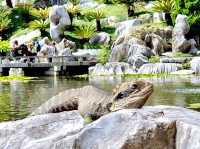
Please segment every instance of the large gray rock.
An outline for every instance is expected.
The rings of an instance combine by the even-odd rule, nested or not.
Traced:
[[[107,76],[112,75],[121,75],[130,74],[134,74],[136,73],[136,69],[132,66],[127,63],[119,62],[113,62],[109,63],[104,64],[106,65],[98,64],[95,66],[89,68],[89,74],[94,76],[109,75]]]
[[[110,40],[110,35],[108,33],[102,32],[100,33],[98,33],[90,38],[89,43],[92,44],[109,44]]]
[[[1,123],[0,126],[0,148],[3,149],[34,149],[49,148],[47,149],[53,148],[53,144],[58,141],[62,138],[68,135],[76,133],[81,130],[84,126],[84,121],[83,119],[78,112],[74,111],[70,112],[68,112],[53,114],[40,115],[28,118],[14,122],[9,122]]]
[[[143,64],[148,63],[148,58],[153,54],[150,48],[146,47],[144,42],[138,39],[124,36],[120,36],[114,43],[112,47],[112,51],[110,57],[109,62],[118,62],[125,59],[126,60],[127,58],[127,62],[137,68],[141,67]]]
[[[191,64],[191,68],[194,72],[198,74],[199,72],[200,74],[200,57],[195,57],[195,59],[194,57],[190,63]]]
[[[132,29],[134,27],[142,24],[143,23],[141,19],[132,19],[134,20],[129,20],[121,22],[117,25],[116,32],[117,35],[120,36],[128,35]]]
[[[192,57],[161,57],[160,60],[161,63],[180,63],[181,64],[186,63],[192,60]]]
[[[149,64],[145,64],[141,67],[140,68],[138,71],[139,74],[154,74],[169,73],[174,72],[182,69],[182,68],[181,64],[171,63],[157,63],[153,64],[151,63]]]
[[[62,40],[62,36],[64,33],[66,26],[70,25],[71,23],[70,17],[69,16],[64,6],[60,6],[56,5],[52,7],[49,13],[50,25],[50,35],[52,39],[58,43],[59,42]]]
[[[14,122],[6,122],[0,124],[0,148],[13,149],[67,149],[93,149],[91,148],[100,149],[176,149],[200,149],[200,113],[198,112],[179,107],[163,106],[155,106],[153,107],[144,107],[141,109],[129,109],[117,111],[104,116],[88,125],[84,125],[83,119],[81,117],[76,111],[53,114],[49,114],[31,117],[26,119]]]
[[[195,48],[196,42],[193,40],[187,40],[185,36],[188,32],[189,32],[190,28],[187,18],[188,17],[180,14],[179,14],[176,19],[176,23],[173,30],[172,41],[172,48],[173,52],[179,52],[188,53],[190,52],[192,54],[196,54],[197,52],[196,46]]]

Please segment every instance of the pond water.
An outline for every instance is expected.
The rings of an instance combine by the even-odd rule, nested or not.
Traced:
[[[67,89],[74,88],[78,88],[90,84],[110,92],[115,85],[125,81],[131,80],[135,80],[136,78],[107,77],[100,77],[90,78],[86,80],[69,79],[65,77],[41,77],[33,81],[25,82],[14,81],[10,82],[0,82],[0,121],[4,121],[11,120],[21,119],[25,117],[44,102],[50,98],[58,93]],[[173,105],[186,107],[192,103],[196,103],[200,102],[200,76],[170,76],[166,77],[162,77],[144,78],[141,79],[147,80],[154,83],[154,92],[146,104],[147,105]]]

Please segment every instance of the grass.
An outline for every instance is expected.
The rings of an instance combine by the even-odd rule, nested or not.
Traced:
[[[194,104],[188,104],[190,105],[186,108],[191,109],[195,110],[200,111],[200,103],[192,103]]]
[[[106,5],[106,7],[104,8],[106,16],[108,17],[111,16],[116,16],[119,20],[120,21],[127,20],[128,18],[127,7],[125,5],[121,4],[114,4],[116,5],[111,4],[110,5]]]
[[[14,35],[10,38],[13,39],[19,37],[19,36],[27,34],[31,32],[32,30],[33,32],[33,29],[27,28],[23,29],[21,28],[19,29],[12,34]]]

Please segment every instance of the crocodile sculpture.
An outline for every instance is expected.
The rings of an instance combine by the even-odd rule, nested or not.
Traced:
[[[151,83],[144,81],[134,81],[130,82],[126,82],[116,86],[112,93],[109,93],[99,89],[92,86],[86,86],[82,88],[66,90],[67,91],[62,92],[48,100],[48,101],[35,110],[31,115],[35,115],[47,113],[56,113],[65,111],[78,110],[83,117],[88,116],[93,120],[97,119],[101,116],[111,112],[126,108],[141,108],[145,103],[153,91],[153,86]]]

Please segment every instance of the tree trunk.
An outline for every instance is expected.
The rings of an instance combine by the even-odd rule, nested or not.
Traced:
[[[6,0],[6,3],[8,7],[13,8],[12,1],[13,0]]]
[[[128,6],[128,17],[133,17],[134,15],[134,10],[133,6]]]
[[[101,24],[100,20],[96,19],[96,25],[97,31],[101,31]]]
[[[173,23],[170,13],[165,13],[165,15],[166,23],[171,26],[173,25]]]

